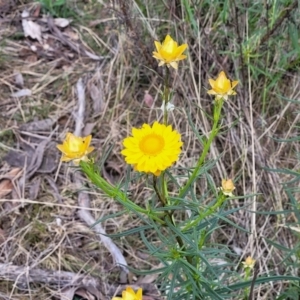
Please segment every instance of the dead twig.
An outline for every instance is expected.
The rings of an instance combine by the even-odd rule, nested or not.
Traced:
[[[70,272],[63,271],[59,271],[45,270],[37,268],[30,268],[26,266],[19,266],[13,265],[9,263],[0,263],[0,279],[7,281],[12,281],[20,285],[28,285],[28,283],[43,283],[48,285],[55,286],[64,287],[69,285],[73,285],[80,286],[78,285],[93,286],[99,290],[103,290],[103,285],[101,280],[88,275],[77,274]]]
[[[106,296],[111,296],[119,293],[127,287],[127,284],[109,284],[111,285],[104,284],[101,278],[96,278],[92,276],[88,275],[77,274],[72,272],[47,270],[36,268],[30,268],[27,266],[19,266],[8,263],[0,263],[0,280],[10,281],[20,286],[26,287],[31,283],[36,283],[45,284],[54,288],[58,288],[66,290],[69,287],[83,287],[90,291],[98,294],[100,292]],[[132,283],[131,287],[135,289],[142,287],[144,293],[151,293],[153,300],[157,299],[161,299],[154,284],[150,283],[141,283],[137,285]]]
[[[93,228],[100,238],[104,245],[109,251],[113,257],[116,264],[120,266],[127,274],[129,271],[127,267],[127,263],[123,255],[120,250],[113,242],[110,238],[106,236],[106,233],[100,222],[93,227]],[[76,85],[78,100],[78,110],[75,116],[76,122],[74,135],[81,136],[84,123],[85,103],[85,90],[82,79],[80,77]],[[89,211],[84,208],[90,208],[90,201],[89,196],[86,192],[80,191],[78,197],[78,202],[79,206],[83,208],[79,210],[78,215],[87,225],[92,226],[96,222],[90,211]],[[82,180],[79,172],[74,173],[74,180],[79,187],[83,186],[82,185]]]
[[[73,44],[72,42],[68,40],[68,38],[63,35],[63,34],[57,27],[54,23],[53,18],[49,17],[48,20],[48,24],[50,32],[51,30],[52,35],[56,37],[62,44],[71,48],[72,50],[81,55],[85,55],[94,60],[101,60],[105,58],[94,54],[88,51],[82,46],[77,44],[78,45]]]

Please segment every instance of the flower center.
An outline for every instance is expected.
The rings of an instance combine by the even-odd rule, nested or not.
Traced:
[[[153,133],[146,136],[140,141],[139,146],[142,151],[144,154],[154,156],[160,153],[163,149],[165,144],[164,139],[160,136],[154,133]]]

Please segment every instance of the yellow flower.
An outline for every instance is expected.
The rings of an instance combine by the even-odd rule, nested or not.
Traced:
[[[215,95],[216,95],[216,100],[223,98],[226,100],[228,99],[228,96],[232,95],[236,95],[236,92],[233,90],[238,83],[238,81],[233,81],[231,82],[226,76],[225,72],[223,70],[218,76],[216,80],[210,79],[209,80],[210,86],[211,84],[212,89],[208,91],[208,94]]]
[[[72,133],[68,132],[65,139],[61,145],[57,145],[57,147],[62,153],[61,161],[69,161],[73,160],[74,164],[78,165],[81,160],[86,161],[88,161],[87,155],[94,150],[94,147],[89,147],[92,137],[91,135],[84,137],[78,137],[73,135]]]
[[[184,52],[188,45],[187,44],[183,44],[180,46],[172,39],[170,35],[167,35],[165,39],[162,44],[160,42],[156,41],[154,42],[156,47],[157,52],[153,52],[153,57],[160,61],[159,66],[166,64],[168,67],[171,66],[175,69],[179,68],[178,67],[178,61],[182,60],[186,58],[186,55],[181,54]]]
[[[250,256],[248,256],[245,261],[246,262],[242,262],[242,263],[244,267],[244,268],[248,268],[253,269],[255,264],[256,260],[255,260]]]
[[[142,300],[142,288],[139,288],[135,294],[134,290],[130,287],[127,287],[122,293],[122,297],[113,297],[112,300]]]
[[[233,195],[232,191],[233,192],[235,188],[233,181],[230,179],[227,180],[223,179],[222,180],[222,185],[221,189],[224,195],[233,197]]]
[[[164,170],[171,166],[175,162],[177,161],[180,153],[182,144],[181,140],[181,136],[176,130],[172,130],[171,125],[167,126],[154,121],[153,127],[145,123],[140,129],[134,128],[132,130],[132,136],[124,139],[123,144],[125,149],[120,152],[125,156],[125,160],[128,164],[132,164],[135,170],[141,172],[152,173],[157,176]]]

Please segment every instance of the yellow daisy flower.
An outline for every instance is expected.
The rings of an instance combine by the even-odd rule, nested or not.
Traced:
[[[178,46],[177,42],[172,39],[170,35],[167,35],[165,39],[162,44],[160,42],[156,41],[155,42],[154,41],[157,52],[153,51],[153,57],[160,61],[158,66],[161,66],[165,64],[169,67],[170,66],[177,70],[178,67],[178,61],[182,60],[186,58],[186,55],[181,54],[184,52],[188,45],[187,44],[183,44],[179,46]]]
[[[87,155],[93,151],[94,147],[89,147],[92,137],[91,135],[84,137],[78,137],[69,132],[68,132],[65,139],[62,144],[56,146],[62,153],[61,161],[69,161],[73,160],[74,164],[78,165],[81,160],[86,161],[88,161]]]
[[[112,300],[142,300],[142,288],[139,288],[135,294],[134,290],[130,287],[127,287],[122,293],[122,297],[113,297]]]
[[[154,121],[153,127],[145,123],[140,129],[134,128],[132,130],[132,136],[124,139],[123,144],[125,149],[120,152],[125,156],[125,161],[133,166],[136,171],[142,172],[151,173],[157,176],[164,170],[171,166],[175,162],[177,161],[180,153],[182,144],[181,140],[181,136],[176,130],[172,130],[171,125],[167,126]]]
[[[230,179],[227,180],[223,179],[222,180],[222,185],[221,189],[224,195],[233,197],[233,195],[232,191],[233,192],[235,188],[233,181]]]
[[[248,268],[253,269],[255,264],[256,260],[255,260],[250,256],[249,255],[243,263],[242,261],[242,263],[244,267],[244,268]]]
[[[212,89],[208,91],[208,94],[215,95],[216,95],[216,100],[223,98],[226,100],[228,99],[228,96],[232,95],[236,95],[236,92],[233,90],[238,83],[238,81],[233,81],[231,82],[226,76],[225,72],[223,70],[218,76],[216,80],[210,79],[209,80],[210,86],[211,84]]]

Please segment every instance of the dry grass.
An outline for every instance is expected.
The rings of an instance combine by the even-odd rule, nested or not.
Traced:
[[[223,177],[236,178],[237,195],[256,194],[256,196],[233,201],[228,205],[243,208],[230,217],[234,222],[253,234],[242,232],[225,224],[212,236],[215,242],[227,244],[242,258],[249,254],[258,257],[259,274],[297,272],[280,264],[284,253],[266,243],[265,239],[275,240],[283,246],[292,249],[297,241],[290,230],[280,225],[297,221],[293,215],[254,215],[250,210],[269,211],[288,209],[288,200],[281,186],[290,176],[266,170],[286,168],[297,170],[300,165],[294,153],[299,152],[299,143],[278,143],[273,137],[287,139],[296,136],[299,114],[295,114],[297,104],[280,99],[276,91],[281,90],[287,99],[299,99],[299,74],[293,71],[285,72],[276,86],[269,90],[264,113],[262,109],[261,94],[265,87],[264,80],[248,77],[247,68],[239,58],[234,59],[222,50],[238,53],[237,45],[228,38],[226,50],[220,32],[212,30],[216,23],[214,14],[199,17],[206,29],[196,37],[189,25],[183,21],[181,10],[171,0],[169,14],[158,13],[148,19],[134,1],[130,7],[122,2],[113,4],[84,1],[76,9],[91,19],[72,23],[67,28],[49,27],[49,22],[41,20],[37,4],[13,0],[4,6],[0,0],[0,38],[1,42],[0,55],[0,138],[0,185],[6,192],[0,191],[0,263],[25,267],[13,282],[4,276],[0,282],[0,299],[49,299],[67,297],[59,283],[36,282],[29,284],[25,276],[28,268],[57,271],[61,270],[98,278],[102,289],[100,299],[110,299],[119,283],[134,282],[135,278],[123,279],[119,277],[120,272],[92,229],[82,222],[77,215],[79,189],[87,187],[95,220],[123,209],[118,204],[102,195],[85,181],[82,188],[73,183],[73,171],[66,164],[59,165],[55,144],[62,140],[66,132],[74,130],[77,101],[75,86],[78,79],[82,78],[86,88],[87,107],[83,133],[93,133],[93,144],[96,148],[96,161],[104,156],[110,148],[103,170],[103,177],[112,182],[120,182],[127,170],[120,152],[122,139],[129,134],[131,127],[162,118],[160,107],[161,71],[152,57],[153,39],[167,32],[166,25],[180,41],[188,40],[189,46],[189,59],[181,65],[180,72],[171,74],[174,91],[174,103],[178,108],[171,116],[171,121],[182,134],[184,142],[184,152],[177,166],[192,167],[201,152],[201,147],[187,121],[190,115],[196,129],[203,135],[209,134],[211,123],[207,116],[211,111],[211,98],[206,95],[207,79],[215,76],[220,69],[225,69],[232,78],[240,80],[238,96],[225,103],[223,131],[211,149],[211,159],[219,159],[211,174],[217,186]],[[124,254],[129,265],[137,269],[149,269],[157,267],[157,262],[143,253],[144,246],[136,235],[114,240]],[[43,44],[22,35],[21,13],[25,8],[29,9],[43,29]],[[128,213],[103,222],[107,233],[116,233],[136,227],[140,222]],[[256,299],[274,299],[274,295],[285,288],[283,281],[256,291]],[[149,192],[142,179],[137,179],[135,187],[131,187],[132,197],[138,203],[143,203]],[[154,107],[148,109],[143,100],[146,89],[155,100]],[[26,89],[30,90],[30,95],[14,98],[12,94]],[[205,182],[200,180],[196,188],[197,193],[205,189]],[[278,70],[275,57],[271,67],[275,74]],[[242,15],[240,20],[244,25],[248,19]],[[91,299],[92,290],[82,298]],[[88,283],[83,289],[89,292]]]

